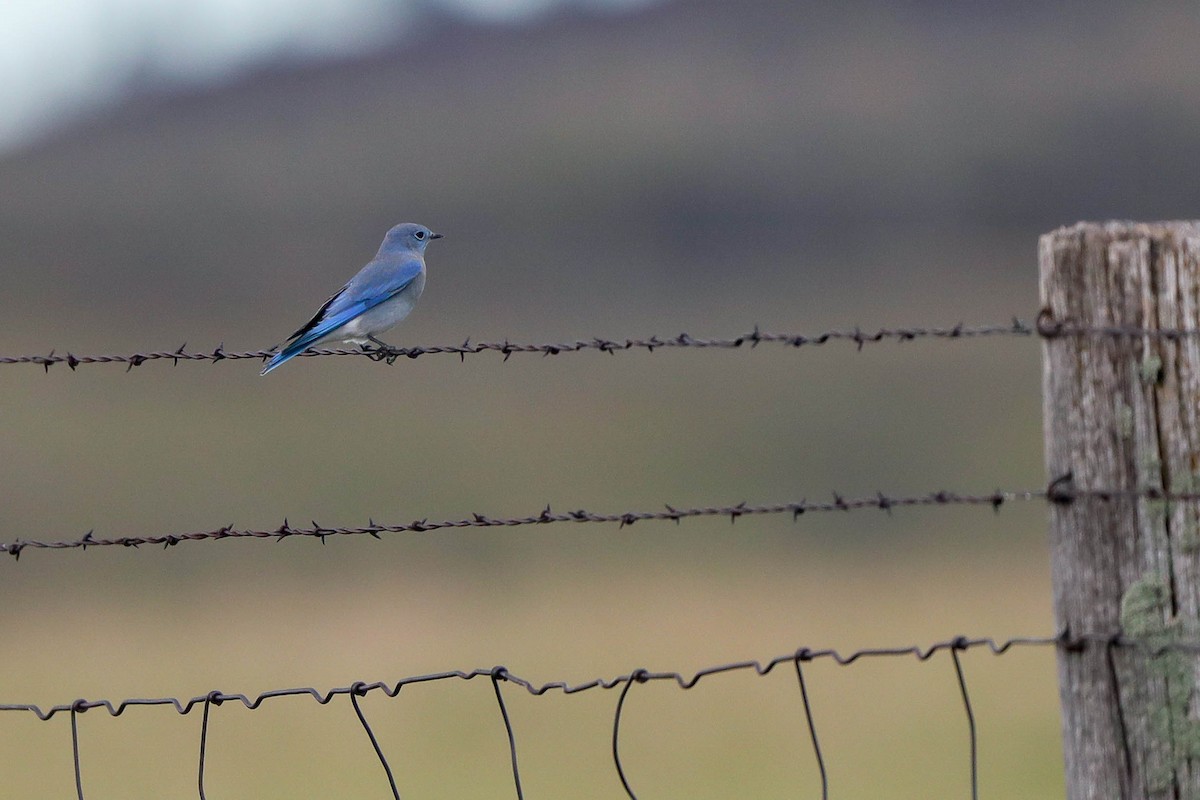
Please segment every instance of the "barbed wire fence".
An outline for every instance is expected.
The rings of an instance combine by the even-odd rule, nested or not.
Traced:
[[[414,359],[426,355],[458,355],[463,362],[467,356],[490,352],[501,353],[506,361],[514,354],[535,354],[546,356],[593,351],[610,354],[638,350],[649,352],[668,349],[725,349],[754,348],[761,344],[781,344],[792,348],[811,347],[837,342],[852,342],[858,348],[887,341],[911,341],[921,339],[966,339],[996,336],[1032,336],[1035,330],[1015,317],[1009,324],[968,326],[962,323],[948,327],[880,328],[867,333],[859,328],[827,331],[812,335],[763,332],[756,326],[751,332],[731,338],[697,338],[684,333],[671,337],[608,339],[598,337],[558,343],[485,342],[471,344],[469,337],[461,344],[391,348],[311,348],[298,355],[305,357],[357,356],[393,364],[400,358]],[[27,364],[41,366],[48,372],[50,367],[63,363],[73,371],[81,366],[99,364],[124,364],[128,370],[151,361],[169,361],[176,366],[180,363],[270,359],[276,350],[229,351],[222,344],[210,351],[188,350],[186,343],[175,350],[149,350],[124,354],[91,355],[57,354],[55,349],[44,355],[0,356],[0,365]]]
[[[1092,499],[1107,503],[1128,500],[1144,500],[1162,503],[1200,503],[1200,492],[1172,492],[1150,487],[1138,490],[1073,488],[1071,473],[1056,477],[1046,489],[998,490],[984,494],[963,494],[942,489],[921,495],[888,495],[881,492],[865,497],[847,498],[835,492],[830,501],[800,501],[767,505],[753,505],[743,502],[734,505],[681,508],[665,505],[665,510],[600,513],[580,509],[556,514],[548,505],[537,514],[521,517],[496,518],[477,513],[463,519],[434,521],[425,518],[408,523],[382,524],[370,519],[366,526],[330,527],[312,521],[310,526],[294,526],[286,519],[275,529],[240,529],[230,524],[212,530],[139,536],[97,537],[93,529],[77,539],[57,540],[18,539],[0,543],[0,551],[18,559],[24,550],[69,550],[120,546],[134,549],[144,545],[161,545],[166,548],[189,542],[228,539],[272,539],[278,542],[293,537],[324,539],[342,536],[369,536],[379,541],[381,534],[425,533],[448,529],[477,528],[504,528],[561,523],[617,523],[622,529],[642,521],[674,521],[707,517],[728,517],[732,523],[743,517],[771,515],[791,515],[793,523],[805,514],[878,510],[891,514],[894,509],[937,506],[983,506],[999,512],[1004,505],[1040,499],[1066,505],[1078,499]]]
[[[670,337],[608,339],[599,337],[554,343],[487,342],[437,345],[388,348],[310,348],[298,355],[302,357],[356,356],[391,365],[401,358],[414,359],[428,355],[457,355],[462,362],[468,356],[492,352],[501,354],[506,362],[513,354],[552,356],[592,351],[614,355],[621,352],[690,349],[736,350],[744,348],[753,349],[763,344],[777,344],[795,349],[847,342],[861,351],[866,345],[921,340],[965,340],[1002,337],[1032,338],[1085,337],[1147,338],[1177,340],[1200,337],[1200,330],[1109,325],[1089,326],[1057,321],[1042,312],[1032,325],[1014,316],[1009,323],[968,325],[961,322],[947,327],[919,327],[834,329],[812,334],[764,332],[756,326],[750,332],[730,338],[698,338],[685,333]],[[275,349],[227,350],[222,343],[210,351],[189,349],[186,343],[173,350],[147,350],[118,354],[77,354],[50,349],[46,354],[0,355],[0,365],[36,365],[48,372],[52,366],[65,365],[73,372],[82,366],[105,364],[126,365],[126,372],[149,362],[168,361],[176,367],[181,363],[249,360],[264,361],[276,353]]]
[[[355,527],[328,527],[312,521],[310,526],[295,526],[285,519],[277,529],[241,529],[228,525],[206,531],[106,538],[97,537],[93,530],[76,539],[51,541],[18,539],[10,542],[0,542],[0,551],[18,558],[25,549],[67,550],[117,546],[134,548],[144,545],[174,546],[184,542],[244,538],[282,540],[295,537],[317,538],[323,541],[330,536],[370,536],[376,539],[387,533],[426,533],[446,529],[512,527],[561,523],[617,523],[623,528],[641,521],[675,521],[705,517],[727,517],[733,522],[744,516],[791,515],[793,522],[806,513],[846,512],[875,509],[890,513],[893,509],[922,506],[986,506],[998,511],[1003,504],[1049,497],[1052,490],[1058,500],[1072,496],[1067,489],[996,491],[988,494],[968,495],[942,490],[919,496],[889,496],[881,492],[869,497],[848,498],[836,493],[830,501],[801,501],[769,505],[753,505],[743,502],[734,505],[681,508],[666,505],[665,510],[600,513],[583,510],[555,513],[547,506],[535,515],[511,518],[495,518],[476,513],[465,519],[438,521],[422,519],[400,524],[381,524],[369,519],[368,525]],[[1109,498],[1116,498],[1126,493],[1112,491],[1097,493]],[[1183,499],[1184,495],[1169,495],[1173,499]]]
[[[45,708],[29,703],[0,704],[1,712],[30,714],[44,722],[68,714],[77,797],[84,798],[78,717],[100,707],[116,718],[135,706],[168,706],[182,716],[201,709],[197,781],[199,796],[204,800],[207,747],[216,707],[235,702],[252,711],[277,698],[307,696],[324,706],[345,694],[384,772],[393,798],[401,798],[396,777],[358,700],[376,690],[393,699],[406,685],[483,678],[491,682],[507,739],[516,796],[523,799],[517,740],[501,687],[508,683],[538,697],[554,690],[569,695],[596,689],[619,689],[612,720],[611,754],[614,769],[625,794],[635,799],[636,776],[629,775],[621,759],[622,713],[635,683],[672,682],[685,691],[711,676],[746,670],[763,677],[784,664],[794,666],[812,754],[818,768],[821,798],[830,797],[830,781],[818,731],[820,712],[812,708],[803,665],[822,659],[845,667],[863,659],[913,657],[924,663],[943,653],[948,655],[962,702],[968,739],[970,797],[979,797],[977,726],[960,654],[982,648],[999,657],[1015,648],[1054,648],[1061,653],[1097,650],[1110,660],[1114,651],[1135,651],[1153,659],[1170,653],[1200,656],[1200,643],[1160,637],[1141,638],[1116,631],[1107,632],[1063,630],[1055,635],[1004,639],[955,637],[924,646],[868,648],[842,653],[836,650],[801,648],[765,662],[743,661],[712,666],[688,675],[640,668],[616,677],[573,684],[563,681],[536,683],[499,666],[405,677],[390,683],[359,681],[323,692],[313,687],[273,689],[254,696],[216,691],[186,699],[169,697],[98,700],[79,699]],[[455,520],[381,524],[371,520],[361,526],[293,525],[286,520],[276,529],[245,529],[227,525],[204,531],[134,536],[97,536],[93,530],[78,538],[16,538],[0,543],[0,551],[17,558],[26,550],[84,550],[97,547],[159,545],[170,547],[186,542],[244,538],[281,540],[294,537],[369,536],[378,539],[384,534],[427,533],[445,529],[581,523],[633,524],[650,521],[679,523],[692,518],[791,515],[793,522],[806,513],[893,512],[902,508],[966,506],[999,510],[1015,502],[1042,501],[1054,506],[1069,506],[1083,500],[1101,503],[1156,502],[1164,505],[1200,503],[1200,492],[1160,488],[1076,487],[1074,474],[1064,471],[1043,488],[963,494],[942,489],[919,495],[873,495],[850,498],[835,492],[830,500],[800,500],[770,505],[731,504],[604,513],[581,510],[554,513],[549,506],[526,517],[500,518],[476,514]],[[833,330],[811,335],[753,332],[732,338],[695,338],[685,334],[670,338],[593,339],[544,344],[497,342],[378,350],[314,349],[301,354],[307,357],[358,356],[387,363],[434,354],[465,356],[495,351],[507,360],[515,354],[555,355],[593,351],[610,354],[635,350],[752,348],[769,343],[794,348],[849,342],[859,349],[888,341],[902,343],[920,340],[976,340],[988,337],[1037,338],[1046,341],[1066,337],[1181,342],[1200,336],[1200,329],[1078,324],[1057,319],[1045,309],[1031,326],[1015,317],[1008,324]],[[0,356],[0,365],[66,366],[73,371],[91,364],[123,364],[129,370],[149,362],[192,363],[267,359],[273,351],[187,350],[186,345],[173,350],[148,350],[123,354],[95,355],[56,354]]]

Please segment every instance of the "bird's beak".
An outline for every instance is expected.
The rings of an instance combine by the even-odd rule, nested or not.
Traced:
[[[436,239],[444,238],[444,235],[440,233],[433,233],[431,232],[429,237],[431,240]]]

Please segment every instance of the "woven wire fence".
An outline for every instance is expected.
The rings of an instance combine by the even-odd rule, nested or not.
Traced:
[[[201,716],[198,753],[198,796],[205,798],[205,770],[212,709],[229,702],[240,703],[245,709],[256,710],[267,701],[285,697],[306,696],[324,706],[345,695],[381,765],[394,798],[401,798],[395,774],[357,699],[377,690],[394,699],[405,686],[423,683],[482,678],[490,679],[507,739],[516,796],[523,799],[516,734],[505,703],[502,684],[517,686],[538,697],[554,690],[569,695],[596,689],[619,690],[612,721],[612,759],[615,772],[627,796],[637,797],[621,758],[622,711],[634,685],[652,682],[672,682],[682,690],[692,689],[703,679],[724,673],[750,671],[761,677],[786,664],[796,671],[799,697],[809,734],[811,751],[819,771],[821,797],[828,797],[829,779],[803,665],[825,659],[844,667],[860,660],[889,657],[912,657],[924,663],[942,652],[949,655],[962,701],[969,744],[970,791],[973,798],[978,794],[976,728],[970,696],[959,653],[980,647],[1000,656],[1015,647],[1048,646],[1086,646],[1090,641],[1062,636],[1017,638],[1000,641],[960,636],[926,646],[860,649],[844,654],[836,650],[803,648],[765,662],[743,661],[712,666],[688,675],[640,669],[609,679],[598,679],[576,684],[559,681],[538,684],[509,672],[504,666],[412,676],[393,682],[355,682],[347,686],[322,691],[309,687],[269,690],[254,697],[215,691],[185,700],[173,697],[127,699],[119,701],[82,699],[44,709],[32,704],[0,704],[0,712],[25,712],[45,722],[61,714],[69,714],[72,756],[78,796],[84,796],[78,717],[90,709],[104,708],[113,718],[139,706],[168,706],[182,716],[199,709]],[[1106,646],[1123,646],[1117,638],[1096,642]]]
[[[69,715],[71,751],[77,797],[84,797],[79,717],[91,709],[103,709],[118,718],[134,707],[167,706],[183,717],[199,710],[200,720],[197,765],[197,786],[200,799],[206,800],[205,779],[207,751],[215,708],[234,702],[251,711],[279,698],[306,697],[324,706],[345,695],[379,762],[394,799],[402,797],[396,775],[358,700],[375,691],[394,699],[406,687],[427,682],[490,680],[508,746],[515,795],[523,799],[517,734],[508,711],[501,685],[509,684],[538,697],[554,691],[569,695],[595,690],[618,690],[611,725],[611,757],[614,771],[627,797],[637,799],[633,780],[621,758],[622,714],[634,685],[656,682],[674,683],[681,690],[691,690],[704,679],[732,672],[750,672],[761,677],[786,664],[795,671],[799,691],[797,713],[802,711],[808,734],[807,746],[818,770],[820,797],[830,797],[830,777],[819,733],[818,714],[811,701],[804,666],[815,661],[829,661],[843,668],[865,659],[906,658],[928,662],[944,652],[952,664],[952,673],[962,705],[966,738],[968,787],[971,798],[979,797],[977,726],[968,683],[959,654],[977,648],[999,657],[1016,648],[1058,647],[1077,650],[1093,646],[1105,650],[1136,649],[1153,658],[1171,652],[1200,655],[1200,642],[1149,642],[1117,634],[1071,634],[1064,632],[1056,636],[1018,637],[1000,640],[959,636],[924,646],[865,648],[843,653],[834,649],[801,648],[766,661],[748,660],[712,666],[687,674],[638,668],[624,675],[572,684],[564,681],[538,683],[514,674],[503,666],[410,676],[391,682],[357,682],[324,691],[311,687],[273,689],[254,696],[216,691],[186,699],[171,697],[88,700],[84,698],[44,709],[34,704],[0,704],[0,712],[26,713],[46,722],[61,714]]]
[[[785,664],[796,671],[799,699],[809,735],[808,748],[818,768],[821,798],[829,797],[830,781],[819,733],[820,709],[812,708],[803,665],[823,659],[845,667],[863,659],[911,657],[926,663],[943,652],[954,667],[952,675],[961,697],[968,745],[969,796],[978,797],[978,744],[974,711],[959,653],[982,648],[999,657],[1015,648],[1133,648],[1155,658],[1168,650],[1200,656],[1200,643],[1138,641],[1113,631],[1056,634],[1000,640],[959,636],[926,646],[868,648],[847,652],[803,648],[765,662],[745,661],[716,665],[691,674],[636,669],[624,675],[574,684],[558,681],[539,684],[510,672],[504,666],[412,676],[389,682],[359,682],[322,692],[312,687],[273,689],[253,697],[216,691],[188,699],[169,697],[124,699],[119,701],[80,699],[44,709],[34,704],[0,704],[0,712],[31,714],[44,722],[64,714],[69,715],[77,797],[84,798],[78,717],[91,709],[103,708],[115,718],[136,706],[168,706],[181,716],[200,710],[197,785],[199,796],[204,800],[207,747],[216,707],[235,702],[252,711],[275,698],[306,696],[325,706],[345,695],[381,766],[393,797],[400,798],[400,783],[357,700],[376,690],[394,699],[405,685],[486,678],[492,686],[508,744],[515,795],[524,798],[518,758],[518,737],[508,713],[502,686],[508,683],[538,697],[552,691],[569,695],[597,689],[618,690],[612,721],[611,756],[616,776],[628,797],[635,798],[636,776],[630,776],[621,759],[622,712],[634,685],[663,680],[687,691],[709,676],[748,670],[762,677]],[[996,511],[1015,502],[1041,501],[1050,503],[1146,501],[1200,503],[1200,493],[1175,493],[1153,488],[1076,487],[1070,474],[1055,477],[1045,488],[995,491],[970,494],[939,490],[919,495],[877,494],[852,498],[836,493],[826,500],[803,499],[770,505],[730,504],[601,513],[583,510],[553,512],[549,506],[526,517],[498,518],[476,513],[463,519],[384,524],[371,520],[360,526],[293,525],[286,520],[276,529],[244,529],[229,525],[201,531],[132,536],[101,536],[14,538],[0,544],[0,550],[18,558],[26,549],[60,551],[116,546],[132,547],[239,538],[279,540],[295,537],[367,536],[379,539],[385,534],[426,533],[444,529],[604,522],[624,526],[650,521],[678,523],[692,518],[790,515],[794,521],[809,513],[885,512],[914,507],[972,506]],[[313,349],[303,356],[359,356],[386,363],[433,354],[474,355],[482,353],[555,355],[592,350],[610,354],[634,350],[684,349],[734,349],[772,344],[795,348],[841,342],[862,347],[887,341],[962,340],[996,337],[1100,336],[1127,339],[1182,339],[1200,335],[1200,330],[1154,330],[1126,327],[1081,327],[1054,320],[1044,311],[1031,326],[1016,318],[1002,325],[833,330],[811,335],[753,332],[732,338],[701,339],[682,334],[676,337],[614,340],[594,339],[544,344],[499,342],[391,349]],[[0,356],[0,365],[66,366],[73,371],[83,365],[122,364],[128,370],[151,361],[169,361],[173,364],[267,359],[273,351],[190,350],[181,348],[106,355],[61,354]]]

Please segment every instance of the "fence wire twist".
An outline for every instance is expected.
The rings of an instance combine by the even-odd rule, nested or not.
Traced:
[[[975,716],[960,653],[981,648],[998,657],[1017,647],[1056,647],[1074,651],[1100,646],[1110,653],[1117,649],[1135,650],[1152,659],[1173,651],[1200,657],[1200,642],[1148,640],[1119,634],[1063,632],[1055,636],[1016,637],[1003,640],[959,636],[922,647],[863,648],[844,654],[835,649],[802,648],[766,661],[748,660],[707,667],[690,674],[639,669],[610,679],[599,678],[574,685],[561,680],[538,684],[514,674],[503,666],[467,671],[453,671],[406,677],[394,682],[357,682],[323,692],[311,687],[276,689],[251,696],[215,691],[185,700],[174,697],[124,699],[120,701],[81,699],[43,709],[35,704],[0,704],[0,711],[24,712],[46,722],[62,712],[70,715],[72,753],[78,797],[83,798],[78,717],[91,709],[104,708],[113,718],[136,706],[169,706],[182,716],[201,708],[197,786],[200,798],[205,798],[205,776],[212,709],[228,702],[239,702],[248,710],[257,710],[268,700],[282,697],[307,696],[324,706],[340,695],[348,695],[351,707],[385,773],[393,798],[401,797],[393,770],[358,700],[374,690],[394,699],[405,686],[453,680],[489,679],[506,734],[514,785],[519,800],[523,797],[515,732],[500,685],[505,682],[522,688],[535,697],[560,690],[565,696],[595,689],[611,690],[620,687],[612,723],[611,754],[616,775],[628,797],[637,798],[621,754],[622,716],[634,683],[674,682],[679,689],[690,690],[706,677],[733,672],[750,671],[764,677],[783,664],[794,664],[800,690],[800,699],[819,778],[822,798],[828,798],[830,781],[803,665],[824,659],[844,667],[866,658],[913,657],[925,663],[941,652],[950,654],[954,677],[961,698],[968,736],[969,784],[972,798],[978,798],[978,737]]]

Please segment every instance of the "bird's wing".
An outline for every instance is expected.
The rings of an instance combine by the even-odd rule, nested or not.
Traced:
[[[421,270],[422,265],[420,259],[410,258],[401,260],[377,258],[368,264],[345,285],[330,297],[307,322],[288,337],[287,341],[296,340],[326,321],[365,301],[370,301],[366,307],[360,309],[359,313],[405,289]],[[352,314],[343,318],[343,324],[357,315]]]
[[[398,294],[410,285],[422,269],[422,262],[414,257],[400,261],[388,259],[378,259],[370,263],[328,300],[308,322],[288,338],[297,345],[304,338],[310,343],[345,324],[366,311]]]
[[[332,295],[304,325],[288,336],[286,341],[290,341],[299,338],[319,325],[325,317],[329,314],[334,303],[338,301],[346,291],[347,286],[343,286],[339,291]]]
[[[263,374],[302,352],[315,342],[370,309],[391,298],[408,287],[421,272],[422,262],[418,259],[406,259],[401,262],[376,260],[370,263],[340,290],[328,299],[311,319],[289,337],[287,344],[271,358]]]

